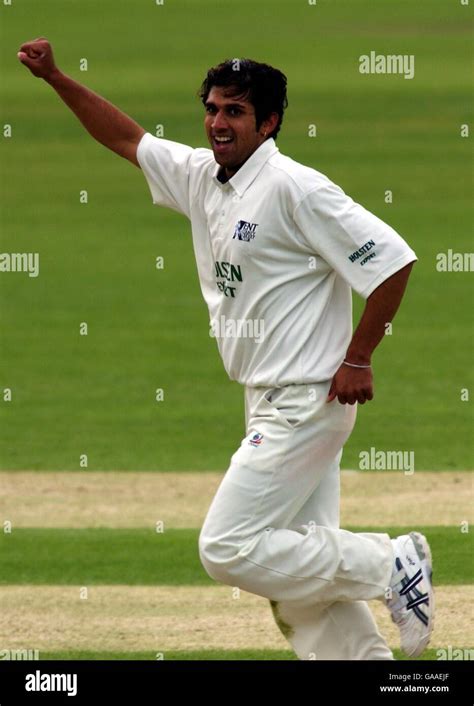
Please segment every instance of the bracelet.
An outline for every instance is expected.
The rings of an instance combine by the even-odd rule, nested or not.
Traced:
[[[371,365],[361,365],[353,364],[345,360],[343,360],[343,364],[347,365],[347,366],[355,368],[364,369],[371,368]]]

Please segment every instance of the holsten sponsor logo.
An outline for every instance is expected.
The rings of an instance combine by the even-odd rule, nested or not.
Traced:
[[[372,50],[369,55],[363,55],[359,56],[359,72],[362,74],[397,74],[404,75],[404,79],[413,79],[415,74],[415,59],[414,55],[385,55],[377,54]]]
[[[372,446],[369,451],[364,450],[359,453],[359,470],[403,470],[406,476],[414,474],[414,451],[396,451],[392,450],[388,451],[380,450],[378,451]]]
[[[347,257],[353,263],[357,261],[361,258],[363,259],[358,263],[362,266],[371,259],[376,256],[375,252],[370,253],[369,255],[365,256],[370,250],[375,247],[375,241],[369,240],[360,248]]]
[[[454,252],[451,248],[445,253],[438,253],[436,256],[436,269],[440,272],[470,272],[474,271],[474,253],[462,253]]]
[[[37,277],[39,273],[39,253],[0,253],[0,272],[25,272],[31,277]]]
[[[223,314],[217,319],[210,320],[210,327],[209,336],[217,338],[245,338],[254,339],[256,343],[261,343],[264,339],[264,319],[240,319],[226,318]]]
[[[77,695],[77,674],[66,674],[62,673],[56,674],[42,673],[39,669],[32,673],[26,674],[25,690],[32,692],[44,691],[51,692],[55,691],[62,692],[67,692],[68,697]]]

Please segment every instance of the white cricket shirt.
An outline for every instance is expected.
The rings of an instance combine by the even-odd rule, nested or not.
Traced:
[[[324,175],[281,154],[272,137],[264,142],[229,181],[223,184],[216,178],[219,168],[210,149],[192,147],[146,134],[138,145],[137,158],[149,185],[154,204],[169,207],[187,216],[191,221],[194,249],[202,293],[210,312],[210,334],[215,336],[225,368],[230,378],[248,386],[280,386],[325,381],[332,378],[343,359],[352,335],[352,311],[351,288],[365,298],[386,279],[416,258],[415,253],[392,228],[354,201]]]

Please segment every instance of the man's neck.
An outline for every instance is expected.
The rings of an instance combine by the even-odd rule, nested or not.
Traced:
[[[217,176],[218,180],[222,183],[225,183],[234,176],[236,172],[240,169],[243,163],[234,168],[232,171],[228,171],[225,167],[221,167],[218,172]]]
[[[227,175],[226,170],[224,167],[220,167],[220,168],[217,174],[217,178],[221,183],[225,183],[231,178]]]

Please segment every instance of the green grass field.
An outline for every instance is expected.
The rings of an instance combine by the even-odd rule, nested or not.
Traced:
[[[158,474],[146,491],[157,505],[152,511],[136,494],[151,474],[143,473],[137,486],[134,473],[57,473],[55,479],[51,473],[0,472],[0,513],[6,530],[0,534],[0,644],[9,650],[37,650],[41,659],[226,660],[272,660],[297,658],[274,624],[267,600],[212,581],[204,570],[198,557],[198,539],[201,514],[213,495],[203,473],[186,474],[181,484],[182,474]],[[396,508],[395,517],[403,517],[408,507],[416,516],[412,525],[427,536],[434,557],[433,572],[437,608],[433,640],[420,659],[438,661],[450,650],[462,650],[463,659],[474,659],[474,626],[471,611],[463,610],[472,600],[473,570],[472,497],[465,473],[434,473],[399,479],[397,470],[380,480],[379,472],[343,474],[342,527],[354,532],[387,532],[391,537],[406,533],[414,527],[388,524],[387,503]],[[398,660],[406,659],[399,649],[398,635],[383,604],[373,600],[370,605],[381,631]],[[354,522],[360,509],[346,498],[350,487],[370,508],[372,524],[361,526]],[[433,516],[431,508],[442,497],[455,506],[455,515]],[[155,518],[172,503],[175,520],[156,522]],[[429,478],[436,488],[420,496],[421,478]],[[128,496],[130,501],[115,512],[120,495]],[[382,501],[387,488],[396,488],[389,500]],[[176,526],[186,516],[190,526]],[[91,528],[91,516],[98,525]],[[143,514],[135,513],[142,505]]]
[[[49,37],[61,68],[112,100],[150,131],[162,123],[167,138],[205,147],[202,108],[195,94],[208,67],[229,56],[250,56],[280,66],[288,75],[290,104],[278,142],[281,151],[327,174],[357,200],[397,228],[420,256],[402,309],[375,357],[376,399],[360,411],[359,423],[345,451],[344,467],[357,467],[359,450],[371,447],[415,450],[417,469],[472,469],[474,449],[470,440],[471,405],[461,400],[461,388],[472,389],[471,291],[468,273],[438,273],[435,268],[437,252],[470,251],[470,141],[460,137],[460,125],[470,121],[469,8],[439,0],[375,4],[366,1],[320,2],[315,6],[271,0],[221,5],[205,0],[154,5],[152,1],[133,2],[125,1],[67,3],[30,0],[2,10],[2,121],[12,125],[12,138],[2,140],[1,196],[2,252],[40,252],[40,276],[1,273],[2,331],[0,389],[12,388],[13,401],[0,404],[2,430],[0,462],[4,469],[76,469],[84,452],[92,469],[191,470],[224,468],[242,433],[242,390],[228,381],[208,332],[207,312],[197,282],[188,221],[175,213],[153,207],[141,172],[92,141],[52,91],[16,61],[18,44],[39,34]],[[416,77],[360,75],[357,57],[372,50],[415,54]],[[308,138],[309,124],[318,125],[318,138]],[[155,270],[155,257],[164,256],[165,269]],[[164,402],[155,402],[155,389],[164,388]],[[393,204],[384,203],[385,189],[393,190]],[[80,322],[88,322],[88,336],[79,336]],[[88,204],[79,203],[79,191],[88,190]],[[79,60],[88,58],[88,72],[79,71]]]
[[[386,336],[374,358],[376,398],[359,410],[357,426],[345,448],[343,468],[358,468],[360,451],[372,448],[414,450],[416,470],[468,470],[473,468],[472,405],[464,391],[473,391],[472,272],[437,272],[437,253],[472,251],[472,138],[461,138],[461,125],[472,123],[471,8],[454,1],[429,0],[374,3],[367,0],[318,0],[317,4],[266,0],[220,3],[213,0],[168,0],[160,7],[151,0],[84,0],[77,2],[23,0],[0,8],[1,126],[11,125],[12,135],[0,141],[0,252],[39,252],[40,276],[0,272],[0,471],[78,470],[83,453],[88,456],[88,471],[224,471],[243,434],[243,391],[227,379],[208,329],[208,317],[196,274],[189,223],[181,215],[154,207],[141,172],[94,142],[45,83],[33,78],[15,57],[21,42],[43,35],[52,42],[58,64],[66,72],[118,105],[152,133],[162,124],[166,139],[206,147],[202,108],[196,94],[208,67],[230,57],[248,57],[274,64],[288,75],[289,105],[277,143],[282,152],[326,174],[356,200],[401,232],[419,257],[391,336]],[[13,521],[13,534],[0,535],[0,589],[109,585],[213,587],[196,555],[198,528],[170,529],[162,536],[146,529],[82,529],[15,528],[15,518],[6,516],[0,504],[0,519]],[[472,539],[457,526],[440,527],[435,516],[425,526],[437,557],[436,581],[443,586],[468,588],[472,583]],[[286,649],[210,649],[203,646],[166,650],[166,659],[295,659]],[[415,55],[415,79],[358,73],[358,57],[371,52]],[[146,648],[102,649],[78,645],[41,650],[50,659],[156,659],[155,650]],[[18,646],[28,646],[28,628],[14,637]],[[355,321],[364,303],[354,297]],[[317,138],[308,137],[308,126],[317,124]],[[81,322],[88,323],[88,336],[78,335]],[[155,401],[156,388],[164,389],[164,401]],[[435,660],[437,644],[422,658]],[[154,267],[157,256],[164,257],[164,270]],[[393,204],[385,203],[385,190],[393,191]],[[80,191],[88,192],[88,204],[80,203]],[[3,399],[6,388],[13,390],[11,402]],[[79,71],[82,58],[88,61],[88,71]],[[375,531],[399,532],[382,524]]]
[[[204,650],[195,652],[187,651],[171,651],[166,654],[167,660],[251,660],[265,661],[270,660],[298,660],[292,651],[276,650],[240,650],[230,651]],[[150,660],[164,659],[160,654],[158,658],[156,653],[150,652],[143,652],[122,653],[118,652],[107,653],[81,652],[71,652],[65,653],[61,652],[43,653],[41,659],[48,660]],[[423,656],[423,661],[437,660],[436,650],[427,649]],[[394,655],[397,660],[407,661],[407,657],[399,650],[394,650]]]
[[[1,574],[0,585],[21,584],[71,585],[82,584],[87,586],[120,584],[139,585],[214,585],[200,564],[197,549],[198,529],[171,529],[161,534],[151,529],[84,529],[80,530],[54,529],[17,529],[10,535],[0,535]],[[435,577],[438,584],[460,585],[474,583],[473,568],[473,541],[469,532],[460,536],[457,527],[418,527],[428,538],[439,567]],[[413,527],[384,527],[383,531],[393,536],[407,533]],[[345,527],[351,532],[378,532],[380,528]]]

